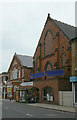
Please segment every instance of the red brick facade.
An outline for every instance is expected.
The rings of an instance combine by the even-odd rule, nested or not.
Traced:
[[[23,67],[21,63],[18,59],[16,55],[14,55],[14,57],[11,63],[9,70],[9,81],[11,81],[13,86],[17,85],[18,87],[19,85],[19,89],[28,88],[30,88],[29,89],[34,87],[39,89],[39,102],[47,102],[52,103],[59,104],[59,91],[71,90],[71,85],[69,77],[71,76],[71,45],[68,38],[65,34],[55,23],[50,17],[48,14],[48,16],[43,30],[39,41],[35,52],[34,54],[33,61],[33,69],[34,73],[51,70],[62,69],[63,67],[64,71],[64,76],[55,76],[43,78],[40,78],[33,80],[33,86],[20,86],[20,83],[23,81],[23,78],[26,78],[24,79],[25,81],[29,81],[30,79],[30,75],[32,72],[32,68]],[[13,80],[15,79],[10,80],[10,75],[14,68],[18,69],[17,70],[17,79]],[[53,97],[53,100],[48,100],[47,95],[51,95],[48,97]],[[13,99],[14,97],[14,86],[13,88]],[[14,61],[18,62],[16,63],[18,64],[14,64]],[[20,71],[20,79],[19,76],[19,69]]]
[[[59,103],[59,101],[58,94],[59,90],[71,90],[71,85],[69,77],[71,76],[71,49],[67,49],[72,47],[71,46],[69,43],[69,39],[68,38],[63,32],[52,20],[48,14],[48,18],[47,19],[43,30],[39,41],[35,52],[34,57],[33,67],[34,73],[37,73],[38,72],[51,70],[64,68],[64,76],[48,77],[39,79],[35,80],[34,81],[34,86],[38,88],[39,88],[39,94],[40,102],[42,102],[42,89],[47,86],[48,86],[54,89],[54,100],[53,102],[57,104]]]
[[[13,100],[15,98],[14,91],[14,86],[17,86],[19,90],[20,88],[20,84],[25,81],[30,81],[30,75],[32,72],[32,68],[26,67],[28,66],[23,66],[21,63],[21,62],[18,58],[16,54],[15,54],[9,68],[8,72],[9,76],[9,80],[8,83],[12,82],[11,83],[13,86],[12,90],[12,94]],[[14,77],[13,74],[14,68],[16,70],[14,74],[17,76]],[[16,75],[16,74],[17,74],[18,75]],[[8,84],[8,85],[9,85],[10,84]]]

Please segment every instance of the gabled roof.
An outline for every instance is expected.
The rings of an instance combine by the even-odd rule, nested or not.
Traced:
[[[29,67],[33,67],[33,57],[31,56],[22,55],[16,54],[17,57],[20,61],[23,67],[24,66]]]
[[[59,29],[63,30],[62,31],[70,40],[76,38],[77,36],[77,27],[72,26],[59,21],[52,19],[55,24],[59,27]]]
[[[39,40],[38,43],[39,44],[39,42],[41,38],[46,25],[48,21],[52,21],[65,35],[69,40],[70,41],[76,38],[77,38],[77,27],[72,26],[57,20],[51,18],[49,13],[48,12],[48,16],[46,21],[42,32]],[[36,46],[36,49],[34,55],[35,57],[35,55],[37,48]],[[38,45],[37,45],[37,46],[38,46]]]

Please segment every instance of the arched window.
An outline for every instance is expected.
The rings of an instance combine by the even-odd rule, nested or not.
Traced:
[[[39,93],[39,89],[36,87],[32,87],[31,90],[32,90],[32,94],[36,94]]]
[[[45,71],[52,70],[52,65],[50,61],[47,61],[47,62],[44,69]]]
[[[36,102],[40,101],[39,100],[39,89],[37,87],[33,87],[32,86],[31,91],[32,96],[37,96],[37,98]]]
[[[63,45],[62,47],[61,58],[61,66],[64,67],[65,65],[65,58],[66,54],[65,53]]]
[[[54,99],[54,89],[51,87],[47,86],[43,88],[42,91],[42,100],[49,101],[53,101]]]
[[[17,69],[15,67],[12,72],[13,76],[13,79],[17,79]]]
[[[13,75],[11,71],[9,75],[10,76],[10,80],[14,79],[13,78]]]
[[[20,79],[21,75],[21,70],[22,69],[18,68],[18,76]]]
[[[53,36],[51,31],[49,30],[47,30],[44,40],[44,56],[46,56],[52,53],[53,49],[52,44],[53,46]]]

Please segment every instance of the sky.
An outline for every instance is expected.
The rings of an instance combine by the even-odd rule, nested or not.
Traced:
[[[23,55],[33,56],[34,54],[39,40],[45,23],[48,15],[48,13],[50,13],[50,17],[54,19],[58,20],[71,25],[75,26],[75,0],[71,0],[67,2],[66,0],[60,1],[54,0],[40,0],[36,2],[32,0],[33,1],[29,0],[28,1],[26,0],[3,0],[0,4],[0,27],[0,59],[0,73],[5,72],[7,72],[13,57],[15,53]]]

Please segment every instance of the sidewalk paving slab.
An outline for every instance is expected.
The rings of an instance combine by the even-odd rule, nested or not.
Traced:
[[[36,106],[38,107],[50,109],[63,111],[70,112],[75,112],[75,108],[74,107],[64,106],[57,105],[49,104],[45,103],[47,104],[43,103],[27,103],[27,105]]]

